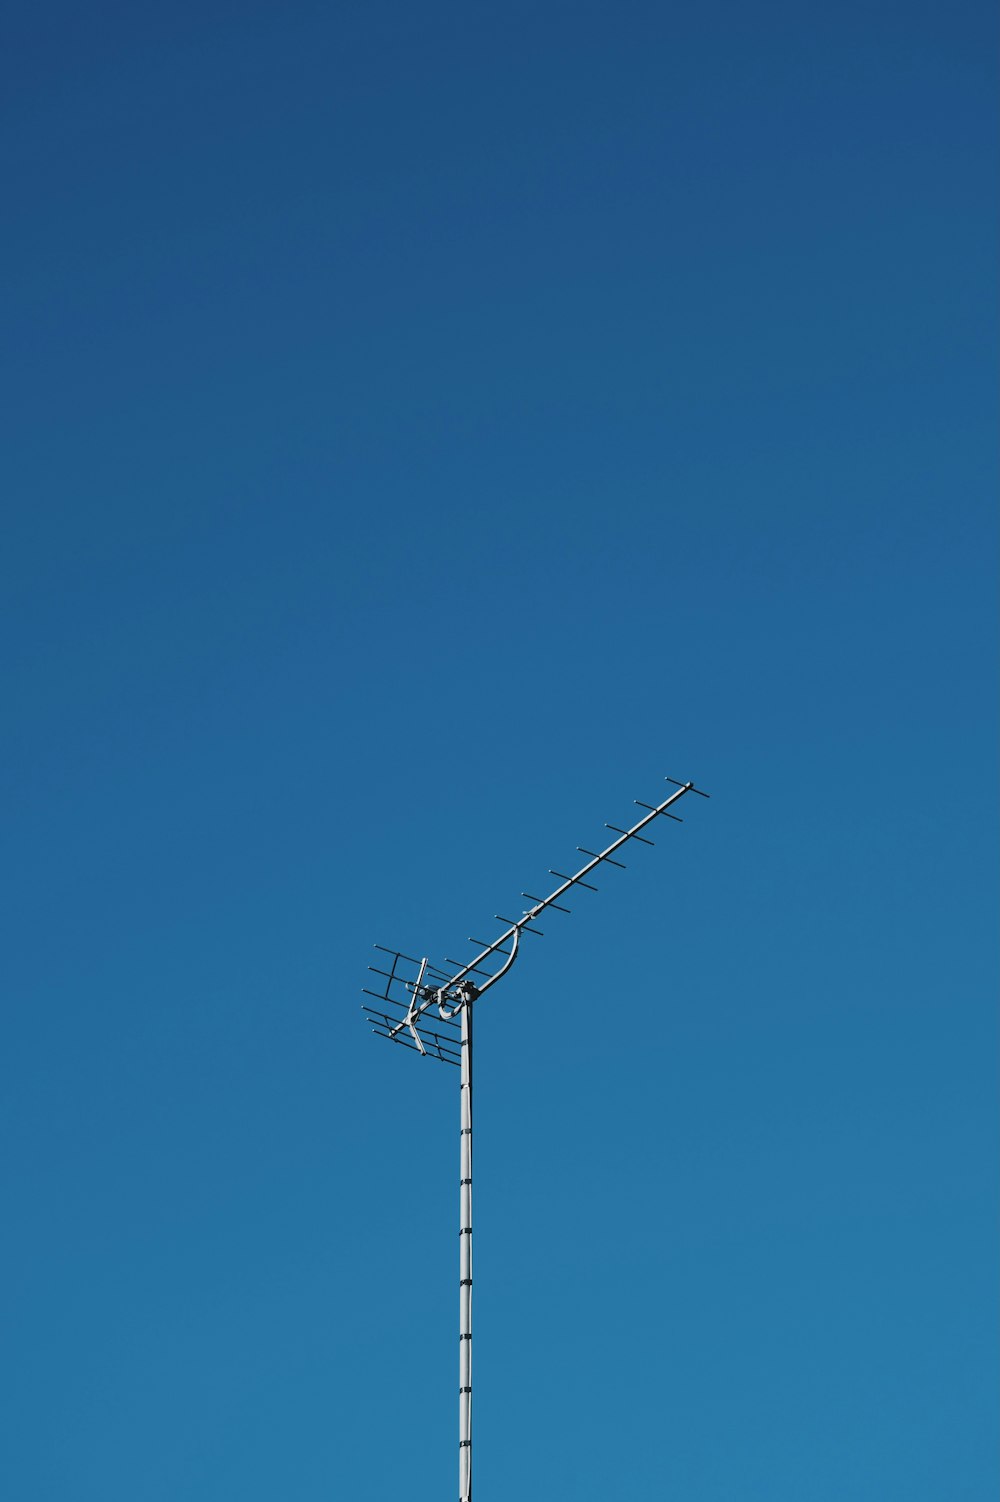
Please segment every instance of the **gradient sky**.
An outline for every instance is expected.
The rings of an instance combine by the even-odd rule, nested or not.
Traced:
[[[546,930],[477,1014],[476,1469],[478,1502],[645,1497],[705,1502],[985,1502],[996,1490],[995,607],[995,8],[982,0],[874,5],[428,4],[15,4],[4,19],[1,70],[5,865],[0,1490],[12,1502],[427,1502],[456,1493],[457,1074],[369,1037],[358,1006],[373,940],[441,958],[509,910],[675,776],[711,792]]]

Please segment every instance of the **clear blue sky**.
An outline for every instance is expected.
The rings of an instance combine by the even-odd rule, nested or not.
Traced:
[[[450,955],[642,800],[661,796],[663,774],[693,778],[713,794],[562,918],[480,1010],[477,1036],[477,1497],[483,1502],[642,1497],[721,1502],[986,1502],[996,1484],[995,730],[995,18],[986,0],[873,5],[431,4],[13,4],[1,43],[5,922],[0,1122],[3,1207],[0,1492],[12,1502],[432,1502],[455,1494],[457,1076],[369,1037],[358,1008],[372,941]]]

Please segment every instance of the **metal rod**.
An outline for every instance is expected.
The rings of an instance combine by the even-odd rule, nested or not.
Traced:
[[[596,893],[600,890],[597,887],[582,881],[576,876],[567,878],[564,874],[550,868],[549,873],[556,876],[570,884],[578,884]]]
[[[472,1069],[473,1005],[469,1003],[461,1007],[460,1157],[459,1322],[459,1502],[471,1502],[472,1492]]]
[[[514,922],[503,918],[498,919],[511,925],[491,944],[483,947],[482,952],[455,974],[443,989],[447,991],[460,984],[475,968],[528,925],[548,906],[552,905],[577,882],[587,885],[581,880],[602,863],[621,864],[609,860],[614,853],[689,791],[701,792],[692,783],[678,784],[678,791],[656,806],[633,826],[622,834],[604,850],[598,853],[574,875],[565,879],[557,889]],[[410,1024],[416,1020],[428,1009],[439,1004],[436,997],[431,997],[413,1008]],[[407,1023],[400,1023],[394,1031],[399,1031]],[[527,929],[540,937],[542,931]]]
[[[577,847],[578,852],[593,856],[595,861],[605,861],[621,869],[626,869],[624,863],[612,859],[607,852],[595,853],[584,847]]]

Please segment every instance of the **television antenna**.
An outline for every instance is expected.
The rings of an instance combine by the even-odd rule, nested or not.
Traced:
[[[657,806],[633,800],[647,812],[629,829],[605,824],[618,837],[599,853],[577,846],[589,860],[572,876],[549,870],[561,883],[544,899],[522,892],[532,905],[517,920],[494,914],[495,920],[508,926],[491,944],[470,937],[478,952],[466,963],[444,957],[444,969],[377,944],[373,946],[389,959],[368,969],[383,980],[381,990],[362,989],[380,1005],[362,1004],[374,1032],[421,1055],[460,1067],[460,1115],[459,1502],[472,1502],[472,1154],[473,1004],[509,972],[518,955],[522,933],[543,937],[535,922],[547,909],[570,913],[560,900],[575,887],[598,891],[587,878],[603,864],[625,869],[615,855],[630,841],[653,844],[643,831],[660,816],[682,822],[670,808],[689,793],[709,797],[692,783],[666,778],[677,790]]]

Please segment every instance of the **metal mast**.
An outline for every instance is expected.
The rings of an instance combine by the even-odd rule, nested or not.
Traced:
[[[653,844],[642,832],[660,815],[681,822],[670,807],[690,792],[709,797],[690,782],[680,783],[667,777],[677,790],[657,806],[634,800],[647,813],[628,829],[606,824],[618,837],[599,853],[577,847],[589,859],[573,876],[550,870],[561,882],[547,898],[522,893],[533,904],[516,920],[494,915],[507,928],[492,944],[470,938],[479,951],[466,963],[445,958],[445,970],[376,944],[378,951],[390,957],[388,969],[372,965],[368,969],[383,979],[381,991],[364,988],[365,994],[393,1009],[389,1012],[368,1002],[362,1004],[375,1033],[420,1053],[460,1067],[459,1384],[459,1502],[472,1502],[472,1149],[473,1003],[509,971],[518,954],[522,931],[542,936],[534,921],[549,907],[569,914],[570,910],[558,901],[575,886],[598,891],[587,879],[603,863],[625,869],[615,855],[629,840]]]
[[[472,1121],[472,1055],[473,1017],[472,1006],[461,1007],[461,1056],[460,1202],[459,1365],[459,1502],[471,1502],[472,1490]]]

